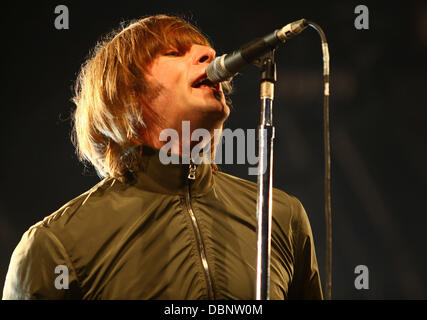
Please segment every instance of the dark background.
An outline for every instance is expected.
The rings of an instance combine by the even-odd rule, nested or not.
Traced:
[[[427,4],[423,1],[403,2],[313,1],[247,2],[121,1],[116,2],[84,1],[56,1],[25,4],[17,1],[2,5],[1,31],[2,77],[0,140],[1,145],[0,252],[0,284],[2,288],[11,255],[21,236],[29,227],[99,181],[94,170],[87,170],[78,162],[69,138],[71,129],[70,123],[72,87],[80,66],[99,38],[119,26],[121,22],[156,13],[183,14],[204,31],[212,41],[218,54],[227,53],[255,37],[262,36],[290,22],[304,17],[318,23],[324,30],[328,39],[331,58],[331,117],[333,246],[333,283],[332,298],[337,299],[427,299],[426,214],[426,102]],[[325,266],[325,222],[323,208],[322,63],[319,37],[312,28],[282,46],[276,55],[278,71],[274,117],[276,129],[274,175],[275,186],[298,197],[304,205],[309,216],[315,238],[320,269],[323,281]],[[249,66],[234,80],[233,111],[225,127],[249,129],[257,127],[259,119],[258,70]],[[356,30],[354,26],[354,7],[364,3],[369,9],[369,30]],[[61,3],[68,6],[70,17],[70,30],[56,30],[54,8]],[[356,290],[354,286],[356,265],[366,265],[369,269],[369,290]],[[247,172],[248,165],[221,166],[226,172],[255,181]]]

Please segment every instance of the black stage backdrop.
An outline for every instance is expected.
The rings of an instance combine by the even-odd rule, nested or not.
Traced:
[[[427,4],[423,1],[392,2],[354,1],[259,1],[255,3],[227,1],[58,1],[18,2],[3,3],[1,11],[1,68],[2,78],[0,139],[1,143],[0,244],[0,284],[2,288],[11,255],[21,236],[29,227],[99,181],[93,169],[87,170],[79,163],[70,140],[70,115],[74,107],[71,101],[73,84],[81,64],[100,37],[125,21],[156,13],[181,14],[197,24],[211,39],[218,54],[223,54],[256,37],[264,35],[290,22],[304,17],[318,23],[324,30],[328,39],[331,58],[331,100],[332,197],[333,231],[333,299],[427,299],[426,217],[425,200],[427,172],[426,129]],[[315,238],[322,282],[325,278],[325,223],[323,205],[322,84],[322,60],[319,37],[312,28],[282,46],[277,52],[278,80],[274,110],[274,121],[276,128],[274,173],[274,186],[300,198],[309,216]],[[234,80],[233,109],[226,128],[255,129],[259,122],[258,70],[251,65]],[[54,23],[57,16],[54,11],[57,5],[66,5],[69,11],[69,30],[56,30]],[[355,6],[364,4],[369,10],[369,29],[359,30],[355,28]],[[354,284],[357,265],[366,265],[369,271],[369,289],[356,289]],[[255,181],[255,176],[248,176],[248,165],[221,165],[222,171]]]

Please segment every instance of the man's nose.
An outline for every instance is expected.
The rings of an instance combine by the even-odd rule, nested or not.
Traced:
[[[197,64],[205,63],[209,63],[214,60],[216,53],[214,49],[210,47],[206,46],[197,45],[193,45],[194,55],[194,63]]]

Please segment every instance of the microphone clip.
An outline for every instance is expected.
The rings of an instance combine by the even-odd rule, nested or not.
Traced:
[[[277,75],[275,59],[275,49],[272,49],[272,50],[268,52],[259,58],[255,60],[251,63],[260,69],[260,82],[267,81],[272,83],[276,83],[277,79]]]

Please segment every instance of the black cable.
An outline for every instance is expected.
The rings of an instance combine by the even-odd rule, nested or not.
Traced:
[[[316,30],[320,36],[323,56],[323,68],[324,90],[323,120],[324,124],[323,128],[324,146],[324,169],[325,173],[324,182],[324,195],[325,209],[326,231],[326,265],[325,294],[326,300],[331,300],[332,276],[332,228],[331,205],[331,193],[330,189],[331,173],[330,141],[329,116],[329,79],[330,75],[329,62],[329,50],[325,35],[320,26],[313,22],[307,20],[307,24]]]

